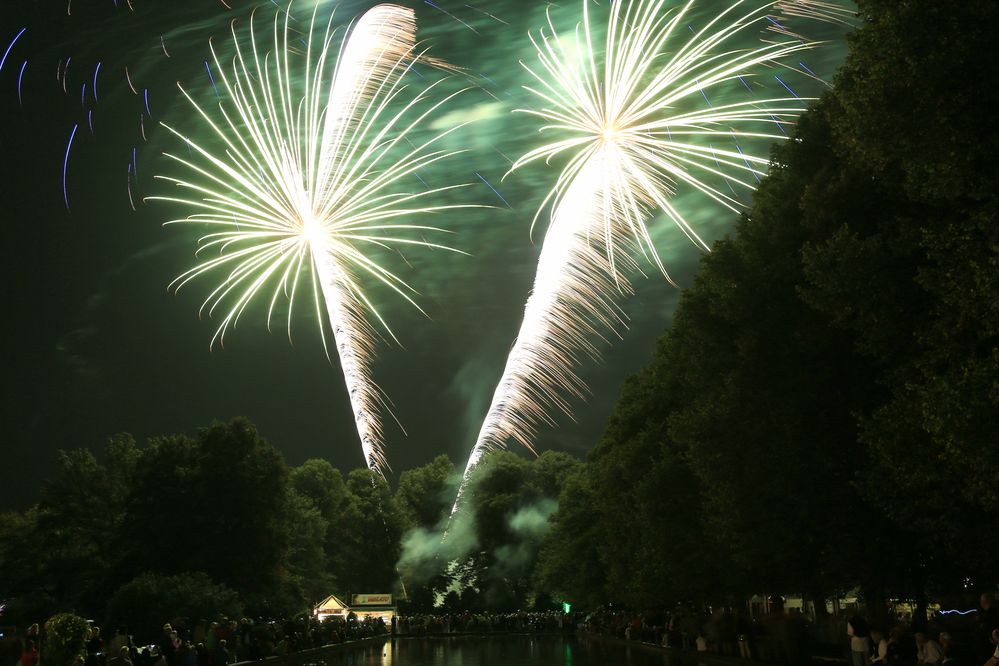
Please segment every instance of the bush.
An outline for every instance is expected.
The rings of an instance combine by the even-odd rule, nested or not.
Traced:
[[[46,638],[43,652],[41,656],[47,666],[71,666],[77,656],[84,655],[86,642],[89,632],[89,625],[85,619],[70,613],[63,613],[52,616],[45,624]]]
[[[220,616],[237,617],[242,614],[242,605],[237,593],[224,585],[216,583],[204,573],[196,572],[170,576],[148,573],[139,576],[119,588],[111,597],[108,608],[109,626],[127,626],[140,641],[157,640],[163,624],[179,617],[189,618],[193,621],[216,618]]]

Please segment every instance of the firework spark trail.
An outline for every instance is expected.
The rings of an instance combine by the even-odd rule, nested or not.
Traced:
[[[160,89],[153,86],[172,78],[170,72],[188,74],[192,62],[200,62],[202,40],[193,35],[200,33],[207,37],[218,23],[212,20],[192,20],[193,16],[214,18],[224,15],[208,3],[144,2],[142,14],[153,19],[137,21],[133,1],[87,2],[89,11],[77,12],[77,4],[67,0],[65,14],[72,18],[52,22],[53,16],[63,16],[62,8],[48,6],[53,3],[35,3],[45,7],[34,13],[43,21],[19,29],[8,44],[0,44],[0,71],[4,70],[5,61],[21,48],[29,49],[32,65],[54,57],[52,53],[53,44],[73,49],[74,53],[61,53],[57,60],[56,81],[64,93],[70,96],[69,89],[83,81],[92,66],[94,75],[84,94],[93,96],[93,105],[87,104],[78,111],[74,104],[70,110],[78,115],[65,127],[68,133],[73,123],[89,128],[91,134],[102,113],[114,112],[119,115],[132,107],[130,101],[108,94],[124,83],[137,95],[148,86],[142,102],[146,119],[150,118],[149,101],[162,100],[161,108],[165,109],[175,90],[171,89],[160,98]],[[146,123],[123,123],[118,119],[103,126],[115,132],[139,133],[146,139]],[[17,91],[19,104],[24,104],[31,72],[22,64],[18,77]],[[70,40],[47,38],[53,29],[66,22],[71,22],[74,27]],[[242,16],[252,13],[255,3],[243,3],[231,15]],[[81,132],[76,136],[76,142],[92,140]],[[193,60],[192,45],[197,45],[197,60]],[[84,146],[74,145],[74,152]],[[227,9],[232,9],[224,2],[220,2]]]
[[[23,105],[22,94],[22,85],[24,74],[28,64],[26,59],[22,64],[19,73],[17,83],[17,89],[18,101],[19,105]]]
[[[774,4],[774,9],[784,16],[811,19],[834,23],[849,27],[853,27],[856,23],[857,12],[855,8],[851,8],[835,2],[827,2],[820,0],[780,0]]]
[[[583,2],[583,20],[571,45],[560,39],[549,17],[547,30],[532,38],[541,68],[525,67],[538,84],[527,89],[541,99],[543,108],[524,111],[545,121],[542,131],[559,131],[564,137],[538,147],[517,160],[511,171],[531,162],[566,156],[567,162],[534,219],[550,206],[551,216],[532,293],[526,305],[523,322],[466,467],[451,516],[458,510],[471,474],[485,455],[513,440],[534,451],[533,440],[539,426],[551,422],[552,407],[569,414],[570,400],[586,391],[574,368],[584,356],[598,355],[592,340],[621,324],[613,299],[631,290],[625,275],[635,269],[640,254],[668,278],[645,222],[653,209],[661,210],[692,242],[707,250],[707,245],[670,201],[679,187],[690,187],[730,210],[739,211],[742,202],[718,189],[709,179],[753,190],[769,160],[746,152],[706,144],[706,140],[781,139],[782,135],[767,130],[791,122],[804,108],[805,98],[777,97],[710,106],[707,93],[781,63],[786,57],[816,45],[796,38],[739,48],[730,42],[764,22],[774,2],[748,9],[745,0],[735,1],[696,31],[685,18],[695,1],[666,12],[664,0],[638,0],[612,3],[602,59],[595,51],[588,2]]]
[[[16,34],[11,41],[7,47],[2,57],[0,57],[0,71],[1,71],[11,51],[16,43],[27,30],[27,28],[21,28]]]
[[[851,28],[856,26],[857,8],[846,6],[852,4],[847,2],[842,3],[828,2],[821,0],[777,0],[773,6],[774,14],[767,17],[769,22],[765,29],[767,33],[775,33],[788,37],[804,40],[808,38],[790,28],[790,24],[796,24],[799,19],[811,20],[838,25],[842,27]]]
[[[604,174],[609,157],[599,150],[587,163],[567,189],[552,217],[542,248],[533,289],[525,307],[523,322],[467,464],[454,506],[458,507],[466,489],[469,476],[484,456],[514,440],[534,452],[533,438],[541,424],[553,424],[550,412],[553,407],[568,413],[571,399],[583,397],[588,389],[573,369],[585,358],[598,359],[599,351],[594,341],[625,326],[625,318],[612,300],[615,292],[630,293],[630,285],[623,275],[612,270],[599,226],[592,223],[600,220],[605,207],[618,205],[622,200]],[[624,258],[625,273],[636,267],[628,256]],[[631,244],[629,238],[614,238],[612,242],[624,246]]]
[[[64,201],[68,212],[70,208],[68,193],[67,177],[69,166],[69,159],[74,139],[76,135],[79,125],[74,123],[67,145],[63,162],[62,178]]]
[[[314,12],[303,64],[289,43],[289,11],[274,18],[274,51],[261,56],[251,21],[249,53],[245,53],[233,27],[235,57],[227,68],[212,47],[220,91],[227,93],[219,106],[222,122],[215,121],[186,91],[181,90],[224,147],[214,152],[168,128],[191,148],[199,160],[166,155],[195,174],[192,180],[158,176],[189,193],[189,197],[150,197],[178,203],[199,211],[175,222],[203,224],[218,230],[203,236],[198,249],[218,252],[177,278],[176,288],[206,274],[220,272],[224,277],[205,299],[202,310],[225,312],[212,342],[220,342],[259,293],[269,292],[268,328],[278,300],[287,298],[289,337],[294,301],[302,280],[310,281],[324,346],[330,354],[322,314],[328,319],[367,466],[381,476],[388,467],[384,452],[381,413],[388,409],[385,397],[372,379],[370,366],[377,336],[367,314],[393,335],[363,289],[359,274],[383,284],[414,305],[412,288],[364,251],[372,246],[386,248],[411,245],[448,249],[444,246],[407,237],[407,233],[442,230],[394,220],[468,205],[424,205],[424,199],[464,185],[431,188],[415,193],[398,190],[416,171],[455,154],[435,145],[460,124],[409,148],[405,143],[412,129],[462,91],[429,102],[435,83],[412,95],[401,82],[412,63],[424,55],[416,52],[413,10],[381,4],[365,13],[342,38],[338,54],[332,47],[336,37],[331,17],[320,40],[314,42],[316,16]],[[297,85],[292,75],[304,68],[304,83]],[[338,56],[331,77],[327,66],[335,52]]]

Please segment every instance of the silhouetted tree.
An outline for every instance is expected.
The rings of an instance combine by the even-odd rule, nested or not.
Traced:
[[[446,455],[440,455],[428,464],[405,471],[400,474],[395,496],[396,504],[407,529],[416,527],[433,528],[440,520],[446,516],[454,498],[456,477],[454,465]]]
[[[188,571],[200,571],[238,591],[252,607],[255,596],[268,597],[283,574],[288,549],[287,498],[288,470],[279,453],[259,436],[254,426],[244,419],[234,419],[228,423],[217,423],[201,430],[196,439],[180,436],[153,440],[138,462],[124,526],[131,551],[126,570],[173,574]]]
[[[402,520],[394,502],[389,486],[381,477],[365,469],[357,469],[348,474],[346,485],[351,496],[349,529],[350,546],[345,558],[343,574],[337,576],[350,593],[379,593],[392,591],[397,577],[395,568],[400,556],[400,541],[403,529]]]

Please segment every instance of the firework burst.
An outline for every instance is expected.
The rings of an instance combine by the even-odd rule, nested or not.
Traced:
[[[739,47],[738,38],[756,34],[776,4],[735,1],[696,30],[687,23],[693,1],[667,11],[665,0],[612,2],[602,50],[598,50],[588,1],[583,3],[583,20],[570,40],[559,37],[549,17],[548,29],[530,37],[538,54],[538,66],[524,66],[536,82],[527,89],[541,101],[541,107],[522,111],[541,119],[545,136],[558,137],[523,155],[510,171],[536,161],[564,160],[564,166],[538,212],[551,211],[532,294],[528,300],[522,325],[465,470],[465,481],[485,454],[514,440],[533,450],[533,437],[554,409],[569,413],[569,400],[586,389],[574,370],[581,358],[598,354],[592,341],[624,324],[614,304],[615,296],[630,291],[627,276],[642,256],[669,278],[646,224],[653,210],[659,210],[700,248],[709,247],[670,200],[683,188],[693,189],[733,212],[742,209],[734,188],[753,190],[769,160],[742,150],[740,141],[764,143],[785,138],[783,127],[804,110],[807,101],[794,95],[754,96],[747,101],[712,105],[707,96],[735,82],[737,86],[784,65],[788,57],[817,44],[783,35],[782,40]],[[466,486],[463,482],[455,509]]]
[[[442,138],[459,127],[453,127],[416,144],[409,139],[415,127],[461,91],[430,100],[436,82],[413,95],[401,81],[414,61],[427,58],[416,50],[414,13],[395,5],[379,5],[365,13],[342,37],[337,53],[332,19],[317,30],[315,11],[307,39],[291,41],[288,10],[274,18],[272,52],[260,52],[251,19],[248,52],[233,27],[234,58],[226,64],[212,47],[221,100],[216,118],[181,88],[218,147],[211,148],[167,127],[189,147],[191,156],[166,155],[187,170],[186,178],[158,177],[179,187],[181,195],[152,197],[196,211],[175,222],[211,228],[199,241],[200,263],[178,277],[172,285],[179,288],[196,279],[213,277],[218,281],[201,308],[222,317],[211,344],[220,343],[253,301],[266,299],[268,327],[279,301],[286,300],[289,337],[295,296],[306,290],[318,314],[320,334],[329,356],[328,336],[323,319],[328,320],[366,463],[370,469],[382,475],[387,468],[381,414],[388,409],[385,398],[370,376],[377,335],[369,316],[392,335],[383,318],[365,292],[364,279],[385,285],[415,306],[410,286],[371,256],[370,249],[413,245],[450,249],[411,235],[440,229],[404,222],[414,216],[463,206],[428,205],[426,199],[463,185],[409,192],[399,181],[455,153],[439,147]]]

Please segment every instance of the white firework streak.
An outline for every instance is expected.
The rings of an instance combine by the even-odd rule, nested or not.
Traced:
[[[414,12],[395,5],[378,5],[364,14],[343,37],[332,76],[326,73],[335,37],[331,16],[320,41],[314,43],[315,11],[303,55],[289,45],[289,11],[274,20],[273,51],[261,55],[250,21],[251,54],[245,56],[233,27],[235,56],[227,68],[212,47],[212,53],[230,104],[218,104],[222,122],[216,122],[185,90],[180,89],[223,147],[214,151],[166,127],[184,141],[198,160],[166,155],[193,172],[194,178],[159,177],[189,193],[186,197],[150,197],[178,203],[199,212],[171,222],[192,223],[218,229],[200,238],[198,253],[211,249],[217,254],[179,276],[172,285],[179,288],[198,277],[219,272],[222,279],[202,304],[209,314],[221,307],[224,315],[211,343],[220,342],[259,293],[269,291],[268,328],[278,300],[287,297],[289,338],[294,300],[303,276],[311,283],[323,343],[329,353],[322,312],[328,319],[367,468],[383,476],[387,468],[381,413],[388,410],[387,400],[372,378],[371,365],[377,334],[366,316],[369,312],[394,339],[381,315],[366,295],[358,274],[387,286],[415,306],[412,287],[366,254],[367,248],[415,245],[450,250],[445,246],[407,237],[407,233],[442,230],[395,220],[467,205],[424,205],[424,198],[464,185],[434,188],[418,192],[400,191],[402,178],[412,179],[415,172],[459,152],[440,149],[435,145],[458,125],[415,145],[408,140],[412,129],[462,91],[428,102],[435,84],[409,95],[401,81],[413,62],[426,56],[416,52]],[[297,66],[305,73],[296,83]]]
[[[567,155],[567,162],[537,214],[550,205],[552,211],[534,286],[519,333],[468,462],[452,515],[458,508],[472,472],[486,454],[514,440],[534,451],[532,441],[541,423],[551,422],[551,408],[569,413],[570,400],[586,390],[573,369],[582,355],[597,356],[592,340],[621,322],[613,304],[615,297],[630,290],[625,277],[640,253],[667,276],[645,222],[651,209],[659,209],[698,246],[709,248],[670,201],[678,187],[691,187],[730,210],[739,211],[742,204],[703,179],[709,176],[752,191],[769,160],[741,151],[739,139],[779,140],[785,137],[767,130],[792,122],[808,101],[797,97],[777,97],[710,106],[706,92],[780,64],[785,57],[816,45],[796,39],[738,48],[731,41],[758,27],[775,4],[734,2],[698,30],[689,30],[685,18],[694,0],[675,10],[664,11],[665,0],[616,1],[611,6],[602,66],[593,47],[588,2],[583,2],[583,20],[571,45],[563,44],[549,18],[549,29],[532,38],[541,65],[540,72],[524,65],[539,85],[526,88],[542,100],[544,108],[524,111],[545,121],[542,131],[556,130],[567,136],[526,153],[510,171],[530,162]],[[703,144],[707,138],[736,143],[736,151]],[[686,112],[676,110],[682,103],[696,108]]]
[[[803,40],[808,38],[791,29],[791,25],[796,24],[798,19],[806,19],[829,24],[835,24],[845,28],[852,28],[857,26],[856,9],[846,6],[850,3],[845,0],[842,4],[835,2],[827,2],[820,0],[778,0],[773,6],[774,14],[769,17],[769,22],[765,27],[767,32]]]
[[[841,3],[818,0],[782,0],[774,4],[774,9],[781,14],[788,17],[795,17],[812,19],[852,27],[856,25],[857,10]]]
[[[510,438],[534,452],[533,438],[541,424],[554,424],[549,411],[553,407],[569,414],[570,399],[583,397],[588,389],[573,369],[585,358],[599,358],[599,350],[592,340],[601,339],[625,325],[624,317],[612,299],[616,292],[630,293],[630,283],[612,268],[600,226],[591,223],[602,219],[602,207],[622,202],[621,193],[607,191],[615,184],[602,176],[607,160],[597,153],[589,159],[559,202],[544,240],[532,292],[527,301],[522,325],[465,470],[452,513],[461,503],[469,476],[484,456],[492,450],[504,448]],[[623,256],[626,271],[635,267],[629,254]],[[614,242],[627,247],[631,244],[629,238],[616,238]]]

